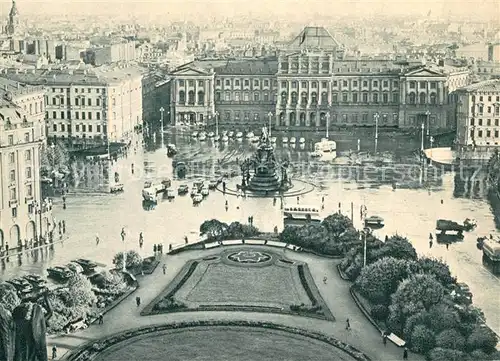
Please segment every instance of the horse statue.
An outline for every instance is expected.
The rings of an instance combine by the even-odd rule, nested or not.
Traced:
[[[52,308],[49,299],[46,293],[44,299],[46,307],[46,314],[40,304],[29,302],[22,303],[11,312],[2,305],[0,305],[0,360],[4,361],[48,361],[46,338],[46,323],[52,315]]]

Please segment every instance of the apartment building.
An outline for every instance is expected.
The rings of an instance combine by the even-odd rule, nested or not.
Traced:
[[[53,141],[62,141],[72,148],[88,148],[99,145],[104,144],[108,139],[113,142],[125,142],[135,127],[142,124],[142,70],[135,67],[121,66],[70,69],[64,68],[35,70],[22,72],[11,69],[4,69],[0,76],[27,84],[42,86],[45,90],[45,116],[47,123],[48,137]]]

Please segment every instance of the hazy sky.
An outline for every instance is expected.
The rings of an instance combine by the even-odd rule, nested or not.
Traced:
[[[467,16],[476,19],[484,18],[495,19],[500,23],[500,0],[494,0],[366,0],[249,0],[123,0],[17,0],[17,5],[21,14],[42,13],[46,14],[55,13],[60,14],[65,12],[74,13],[138,13],[144,14],[149,13],[156,15],[163,13],[167,13],[183,15],[187,18],[191,14],[211,16],[215,15],[226,16],[242,15],[251,12],[257,16],[261,14],[274,15],[278,19],[290,16],[296,19],[303,15],[310,15],[315,13],[345,16],[354,14],[367,15],[371,14],[406,15],[424,16],[431,9],[433,16],[443,16],[451,12],[452,15]],[[7,15],[11,1],[7,0],[0,0],[0,11],[3,16]]]

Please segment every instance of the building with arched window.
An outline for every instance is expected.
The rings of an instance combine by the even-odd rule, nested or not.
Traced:
[[[306,27],[277,57],[224,60],[198,60],[176,69],[172,74],[177,88],[171,98],[171,120],[195,122],[208,119],[210,124],[214,123],[214,114],[219,114],[220,124],[240,125],[254,130],[260,128],[272,112],[272,122],[276,128],[318,129],[326,127],[328,113],[331,126],[375,126],[375,114],[379,114],[379,126],[407,128],[425,126],[435,130],[456,128],[456,105],[452,94],[457,88],[468,85],[470,81],[468,69],[439,64],[423,64],[421,60],[399,60],[384,58],[370,58],[357,56],[347,57],[344,47],[335,40],[327,30],[321,27]],[[203,89],[205,103],[191,100],[197,99],[198,89]]]

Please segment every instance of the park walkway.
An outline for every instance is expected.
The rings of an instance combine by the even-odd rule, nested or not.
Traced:
[[[402,359],[403,350],[389,342],[386,347],[383,346],[381,336],[374,326],[368,321],[353,301],[349,292],[350,283],[341,279],[335,266],[338,261],[303,253],[296,253],[287,249],[286,257],[307,263],[318,288],[324,300],[338,321],[334,322],[290,315],[249,312],[226,312],[216,311],[184,312],[147,316],[140,316],[141,310],[157,297],[170,282],[188,260],[202,257],[221,252],[221,248],[202,251],[190,251],[171,256],[165,254],[162,260],[167,266],[167,272],[164,276],[161,263],[152,275],[138,277],[140,287],[130,296],[105,315],[103,325],[92,325],[87,329],[71,334],[49,336],[47,340],[49,351],[55,344],[58,349],[58,355],[61,360],[67,352],[87,342],[105,337],[126,330],[151,325],[186,321],[205,320],[220,320],[265,321],[322,333],[331,336],[356,347],[365,353],[374,360],[389,361]],[[247,246],[251,247],[264,247],[275,253],[280,254],[283,250],[262,246]],[[410,354],[410,360],[425,360],[422,356]],[[351,331],[345,330],[345,322],[348,317],[351,325]],[[141,298],[141,306],[137,308],[135,300],[137,296]],[[325,276],[329,279],[326,285],[322,282]]]

